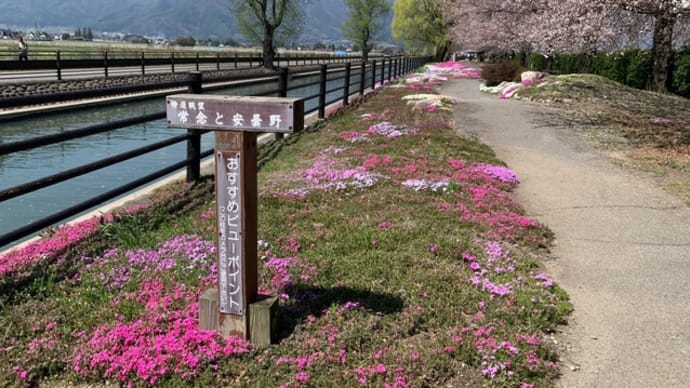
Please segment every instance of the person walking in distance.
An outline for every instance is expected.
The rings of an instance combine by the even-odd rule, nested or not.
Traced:
[[[18,60],[21,61],[28,61],[28,46],[26,42],[25,41],[23,36],[20,36],[19,39],[18,45],[19,49],[19,53]]]

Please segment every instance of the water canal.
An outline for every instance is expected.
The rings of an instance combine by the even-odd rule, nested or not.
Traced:
[[[167,127],[164,119],[91,136],[0,157],[0,190],[4,190],[24,183],[105,158],[180,134],[182,130]],[[0,235],[139,178],[186,158],[186,144],[180,143],[34,192],[23,196],[0,202]],[[165,110],[164,96],[149,99],[80,109],[67,112],[46,113],[0,123],[0,143],[6,143],[82,128],[87,126]],[[212,91],[212,94],[248,95],[262,92],[260,88],[275,89],[275,84],[265,84],[261,86],[245,86]],[[289,97],[303,97],[318,94],[318,85],[290,91]],[[213,134],[202,135],[202,151],[213,147]],[[305,110],[313,109],[318,103],[317,98],[305,101]],[[328,90],[342,86],[342,80],[328,82]],[[342,95],[342,91],[329,93],[327,101]],[[358,82],[358,76],[353,74],[352,83]],[[314,78],[301,81],[308,84]]]

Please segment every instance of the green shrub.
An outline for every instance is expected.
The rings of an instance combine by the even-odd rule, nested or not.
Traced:
[[[537,54],[530,54],[527,58],[527,67],[531,70],[539,71],[543,71],[545,68],[546,62],[545,57],[541,54],[535,53]]]
[[[618,51],[613,53],[603,54],[602,58],[603,60],[603,65],[598,74],[617,82],[625,84],[627,79],[627,71],[631,56],[624,51]]]
[[[648,50],[631,50],[626,52],[626,56],[628,59],[628,64],[626,74],[625,84],[635,88],[642,89],[647,86],[652,70],[652,61],[651,52]]]
[[[527,63],[527,53],[523,51],[519,51],[515,56],[515,60],[523,66],[525,66]]]
[[[579,73],[581,69],[582,54],[560,54],[555,57],[554,68],[558,73],[563,74]]]
[[[672,85],[672,90],[673,92],[686,97],[690,97],[690,50],[676,54],[675,65],[675,70],[673,74]]]
[[[523,69],[517,61],[508,61],[504,60],[493,64],[488,64],[483,67],[481,72],[481,76],[486,82],[487,86],[495,86],[505,81],[520,81],[520,75]]]

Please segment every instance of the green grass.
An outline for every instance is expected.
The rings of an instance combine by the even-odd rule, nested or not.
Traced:
[[[449,124],[449,113],[412,111],[399,99],[408,91],[387,88],[354,109],[331,120],[323,129],[285,139],[280,153],[264,164],[259,174],[258,237],[269,245],[260,249],[260,289],[288,297],[281,300],[277,344],[234,356],[204,361],[191,381],[169,370],[155,384],[165,386],[278,386],[285,384],[304,386],[380,386],[384,385],[441,386],[465,383],[475,386],[518,386],[524,382],[549,387],[557,376],[556,353],[540,336],[564,322],[570,309],[567,297],[556,285],[543,286],[533,278],[540,270],[541,247],[549,245],[550,232],[542,226],[518,227],[507,223],[502,230],[489,222],[502,213],[518,217],[523,212],[510,193],[512,186],[481,176],[452,179],[447,191],[413,190],[400,185],[405,179],[439,178],[454,173],[447,160],[502,165],[491,149],[475,140],[457,135]],[[194,185],[174,185],[157,194],[143,211],[123,215],[100,228],[93,237],[72,247],[14,284],[12,295],[0,298],[0,385],[24,385],[15,367],[28,371],[28,381],[103,382],[102,370],[96,366],[83,375],[75,373],[70,364],[76,353],[89,354],[83,335],[104,324],[134,322],[151,310],[137,300],[147,279],[158,278],[166,289],[180,286],[198,293],[209,285],[202,280],[208,269],[179,256],[173,267],[151,274],[150,270],[130,263],[123,251],[154,250],[159,244],[183,234],[194,234],[210,241],[214,240],[213,183],[209,179]],[[372,187],[323,190],[306,176],[321,161],[335,170],[357,169],[382,176]],[[513,263],[513,271],[495,269],[483,276],[496,284],[511,283],[512,293],[498,297],[471,283],[476,274],[463,255],[471,255],[485,267],[490,260],[488,243],[503,250],[502,260]],[[364,132],[374,122],[362,122],[360,114],[387,111],[387,119],[405,128],[423,128],[414,135],[391,138],[371,135],[368,142],[351,143],[342,139],[344,131]],[[271,258],[295,258],[283,271],[265,264]],[[129,278],[112,288],[114,273],[127,268]],[[472,208],[475,218],[461,219],[460,205]],[[309,189],[308,194],[297,197],[285,194],[289,189]],[[184,308],[173,303],[159,318]],[[127,378],[137,386],[148,385],[131,373]],[[494,378],[483,369],[502,364]],[[388,156],[389,162],[376,164],[371,161]],[[331,147],[343,147],[337,154],[327,150]],[[117,247],[119,253],[105,253]]]

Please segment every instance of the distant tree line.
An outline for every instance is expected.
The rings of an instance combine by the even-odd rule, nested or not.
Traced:
[[[93,40],[94,36],[92,31],[90,27],[83,28],[76,28],[72,36],[68,33],[64,33],[61,35],[61,39],[64,40],[76,39],[81,40]]]

